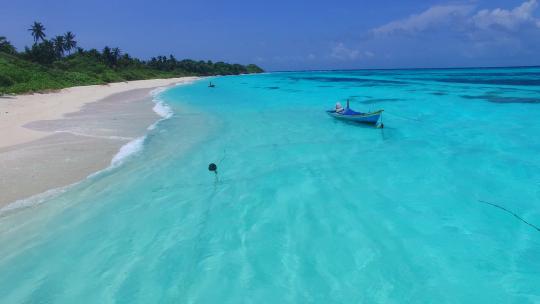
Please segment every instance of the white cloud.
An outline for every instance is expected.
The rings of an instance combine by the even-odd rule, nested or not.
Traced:
[[[333,47],[331,51],[330,57],[340,60],[353,60],[367,58],[371,58],[375,56],[374,52],[368,51],[362,51],[358,49],[348,48],[344,43],[340,42]]]
[[[480,1],[472,0],[458,0],[456,1],[468,1],[461,4],[443,4],[434,6],[401,19],[397,19],[368,31],[362,40],[362,48],[374,50],[378,56],[371,62],[386,64],[390,62],[410,62],[417,65],[477,64],[487,65],[514,64],[539,64],[538,54],[540,53],[540,0],[521,0],[517,5],[506,7],[494,7],[478,8]],[[356,55],[366,58],[368,54],[360,53]]]
[[[374,53],[369,51],[365,51],[364,54],[365,57],[374,57],[375,55]]]
[[[450,21],[454,19],[463,19],[473,11],[474,7],[470,5],[445,5],[443,6],[434,6],[419,14],[412,15],[405,19],[394,21],[380,27],[373,29],[371,32],[376,35],[387,35],[397,33],[411,33],[424,31],[433,27],[443,25],[449,24]]]
[[[360,55],[360,51],[359,50],[351,49],[345,46],[344,43],[341,42],[332,48],[331,57],[342,60],[352,60],[356,59]]]
[[[517,30],[521,25],[529,23],[537,27],[540,27],[540,20],[533,17],[533,13],[538,6],[537,0],[530,0],[511,10],[507,10],[499,8],[491,10],[482,10],[472,17],[472,20],[477,27],[481,29],[487,29],[495,27],[510,30]]]
[[[484,30],[516,30],[525,25],[532,26],[536,28],[540,28],[540,20],[532,15],[538,6],[538,0],[527,0],[517,7],[510,9],[495,8],[497,9],[475,11],[475,7],[471,5],[444,5],[434,6],[418,14],[412,15],[404,19],[392,21],[382,26],[372,29],[370,32],[376,36],[381,36],[395,34],[409,34],[422,32],[442,27],[455,30],[458,29],[464,29],[470,32]]]

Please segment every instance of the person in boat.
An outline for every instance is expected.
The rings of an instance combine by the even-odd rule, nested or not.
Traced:
[[[338,113],[343,113],[345,109],[342,106],[340,102],[337,102],[335,108],[335,112]]]

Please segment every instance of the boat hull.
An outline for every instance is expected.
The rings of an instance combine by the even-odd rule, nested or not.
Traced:
[[[375,125],[377,125],[379,121],[382,114],[383,110],[381,110],[374,112],[368,113],[346,114],[342,114],[338,113],[334,110],[328,110],[327,113],[334,118],[346,121],[360,123]]]

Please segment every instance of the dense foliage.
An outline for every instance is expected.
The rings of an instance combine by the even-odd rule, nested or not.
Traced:
[[[185,76],[233,75],[247,73],[257,73],[264,72],[258,66],[251,64],[246,66],[221,62],[185,60],[178,60],[172,55],[168,56],[158,56],[146,61],[135,58],[117,48],[106,47],[99,51],[95,49],[86,50],[77,46],[75,35],[71,32],[56,36],[49,40],[46,39],[45,28],[41,23],[35,22],[29,30],[35,43],[30,47],[25,47],[24,52],[17,52],[11,43],[4,37],[0,35],[0,94],[13,93],[34,92],[80,85],[102,84],[112,82],[158,78],[167,78]]]

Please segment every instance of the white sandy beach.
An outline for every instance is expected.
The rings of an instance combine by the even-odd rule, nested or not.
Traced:
[[[196,77],[147,80],[68,88],[52,93],[0,97],[0,208],[14,201],[32,196],[53,188],[65,186],[78,181],[93,173],[109,166],[112,158],[124,144],[145,134],[149,125],[161,118],[151,109],[155,106],[149,93],[155,88],[193,81]]]

